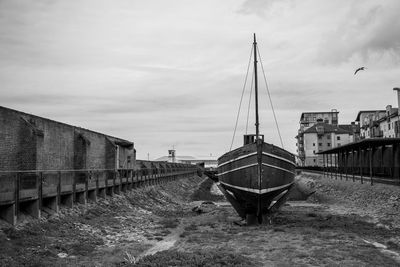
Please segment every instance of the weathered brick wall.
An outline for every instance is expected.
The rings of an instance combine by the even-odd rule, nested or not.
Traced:
[[[105,149],[106,155],[105,153],[106,165],[106,169],[113,169],[117,168],[116,163],[116,148],[114,143],[108,138],[106,138],[105,143]]]
[[[116,145],[113,141],[123,142],[129,145],[128,141],[108,136],[88,130],[61,123],[47,119],[6,108],[0,106],[0,170],[59,170],[82,169],[113,169],[117,167],[116,162]],[[128,162],[128,156],[133,167],[135,157],[133,145],[129,147],[120,146],[120,162],[124,168],[129,167]]]
[[[85,169],[106,169],[106,140],[105,136],[94,132],[86,131],[84,129],[80,129],[75,132],[79,132],[88,142],[86,145],[86,164]]]
[[[18,169],[18,153],[19,139],[20,129],[22,121],[15,114],[4,108],[0,107],[0,170],[14,170]]]
[[[41,141],[42,137],[40,133],[32,124],[27,121],[22,117],[19,117],[19,119],[22,123],[20,125],[18,137],[19,141],[17,148],[16,148],[18,152],[17,157],[18,170],[33,170],[37,169],[37,148]]]
[[[17,113],[11,110],[0,107],[0,170],[29,170],[36,169],[36,141],[37,137],[36,133],[24,119]]]
[[[90,141],[82,134],[76,131],[74,133],[74,141],[73,139],[74,145],[74,169],[86,169],[87,167],[87,151],[90,144]]]
[[[119,150],[119,161],[118,168],[133,168],[133,157],[134,159],[133,149],[130,149],[126,147],[121,147],[120,145]]]
[[[43,141],[38,143],[37,150],[37,169],[46,170],[66,170],[74,168],[74,127],[53,121],[33,116],[28,116],[24,115],[24,117],[34,125],[39,130],[43,131]]]

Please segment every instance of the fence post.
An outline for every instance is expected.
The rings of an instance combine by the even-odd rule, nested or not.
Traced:
[[[15,214],[18,219],[19,215],[19,200],[20,182],[20,172],[16,173],[14,181],[14,190],[15,208]]]
[[[372,187],[373,184],[373,173],[372,162],[373,146],[372,148],[370,144],[369,147],[369,165],[370,169],[369,167],[370,171],[370,183]]]
[[[39,210],[42,210],[43,202],[43,182],[44,178],[43,176],[43,172],[40,172],[39,175],[39,186],[38,184],[39,188],[38,192],[39,198],[38,196],[39,206]]]
[[[61,204],[61,171],[58,171],[57,174],[58,174],[58,178],[57,193],[57,205],[60,206]]]

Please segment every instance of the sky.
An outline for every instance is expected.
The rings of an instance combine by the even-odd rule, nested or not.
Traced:
[[[301,112],[339,110],[339,123],[346,124],[354,121],[359,110],[384,109],[388,104],[397,107],[398,103],[393,87],[400,87],[400,0],[342,0],[332,1],[310,0],[167,0],[83,0],[79,1],[57,0],[0,0],[0,105],[129,140],[134,142],[138,159],[153,159],[166,155],[168,149],[175,148],[178,155],[207,156],[220,156],[230,149],[237,114],[251,49],[253,33],[256,33],[262,61],[285,149],[296,154],[296,137]],[[260,126],[266,142],[280,145],[262,74],[259,71],[260,113]],[[245,132],[250,91],[249,85],[244,96],[233,148],[240,146]],[[254,133],[254,103],[250,101],[249,133]],[[354,70],[362,66],[368,68],[354,75]]]

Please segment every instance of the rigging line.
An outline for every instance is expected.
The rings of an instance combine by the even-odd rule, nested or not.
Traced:
[[[248,129],[249,115],[250,111],[251,101],[253,86],[254,77],[252,73],[252,78],[250,88],[250,93],[248,105],[247,117],[246,126],[246,134],[248,133]],[[253,71],[254,73],[254,70]]]
[[[278,123],[275,112],[272,101],[268,85],[265,73],[263,66],[263,65],[260,53],[258,47],[257,50],[258,56],[260,60],[260,63],[264,79],[266,85],[266,89],[268,94],[269,99],[272,111],[276,126],[280,140],[282,148],[284,148],[283,142]]]
[[[239,106],[239,108],[237,114],[236,121],[233,134],[231,145],[229,151],[231,151],[233,144],[237,128],[239,116],[241,108],[241,106],[247,82],[248,75],[251,61],[253,49],[253,47],[252,46],[250,53],[249,61],[248,63],[246,75],[245,80],[243,87],[240,101]]]

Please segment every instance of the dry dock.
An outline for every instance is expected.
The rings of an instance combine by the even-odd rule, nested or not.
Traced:
[[[400,188],[383,184],[369,185],[334,179],[315,174],[302,173],[316,182],[317,192],[311,199],[301,202],[289,202],[273,220],[271,225],[245,227],[235,224],[239,219],[231,206],[226,204],[221,197],[210,193],[211,182],[203,177],[194,177],[133,190],[112,198],[101,199],[96,203],[75,206],[71,209],[63,209],[58,213],[39,221],[27,219],[15,228],[3,224],[0,233],[0,265],[5,266],[272,266],[395,266],[400,264]],[[204,200],[208,203],[199,206]]]

